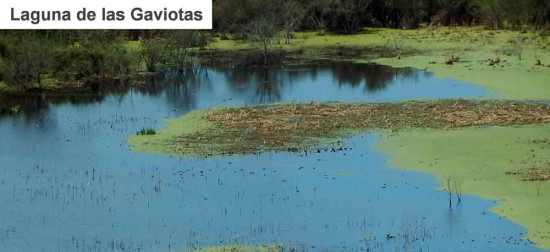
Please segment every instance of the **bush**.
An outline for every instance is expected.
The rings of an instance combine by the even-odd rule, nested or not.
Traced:
[[[95,76],[111,77],[116,76],[120,76],[133,73],[137,71],[139,67],[139,52],[135,52],[127,49],[122,41],[117,40],[112,42],[90,42],[76,43],[66,48],[56,60],[56,66],[54,74],[58,78],[66,80],[80,80],[86,77]]]
[[[211,38],[205,34],[201,32],[193,30],[176,30],[174,31],[167,31],[163,34],[165,39],[165,47],[163,51],[165,54],[164,59],[166,59],[166,64],[174,68],[179,71],[182,71],[192,69],[195,65],[196,60],[195,60],[190,53],[191,48],[205,46],[209,42]]]
[[[98,57],[94,57],[94,55],[84,48],[79,45],[75,45],[67,48],[62,53],[58,58],[56,62],[55,76],[61,79],[68,80],[80,80],[86,76],[90,76],[100,72],[93,67],[95,66],[99,60]]]
[[[43,75],[51,72],[54,59],[58,53],[59,44],[48,39],[35,36],[15,36],[3,42],[4,46],[0,66],[0,76],[9,84],[29,87],[35,83],[41,84]]]
[[[149,38],[141,40],[142,47],[141,52],[141,57],[145,64],[147,71],[152,72],[156,71],[159,65],[163,60],[163,52],[166,46],[166,40],[158,38]]]
[[[117,76],[134,73],[138,71],[140,59],[139,52],[133,51],[127,49],[124,44],[119,42],[107,46],[103,64],[103,68],[101,70],[101,75],[113,76]]]

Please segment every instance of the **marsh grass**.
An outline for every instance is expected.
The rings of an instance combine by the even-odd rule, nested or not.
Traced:
[[[144,128],[140,130],[135,134],[140,135],[155,135],[156,133],[155,129],[151,128]]]
[[[197,153],[198,149],[207,146],[210,153],[225,154],[244,153],[254,153],[264,151],[296,151],[301,148],[311,148],[320,143],[321,139],[335,139],[367,130],[380,130],[395,132],[406,129],[419,128],[446,129],[479,126],[506,126],[532,124],[550,122],[550,106],[543,104],[531,103],[457,100],[441,100],[439,101],[413,101],[397,103],[356,104],[324,103],[263,105],[246,107],[236,107],[214,110],[206,113],[198,120],[204,120],[213,125],[207,129],[189,134],[168,138],[161,136],[148,139],[149,143],[159,142],[167,148],[179,150],[183,152]],[[189,153],[179,153],[184,155]]]

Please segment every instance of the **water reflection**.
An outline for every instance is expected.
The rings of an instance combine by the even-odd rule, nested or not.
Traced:
[[[364,92],[376,92],[386,89],[387,85],[393,82],[397,78],[405,78],[414,79],[419,72],[409,68],[396,68],[380,65],[374,65],[367,67],[363,65],[353,64],[335,65],[333,69],[335,78],[336,78],[340,86],[348,85],[354,87],[363,87]]]
[[[89,90],[77,93],[59,94],[47,94],[20,96],[0,96],[0,109],[6,114],[16,107],[25,117],[33,118],[49,109],[51,105],[60,105],[64,104],[81,105],[100,103],[110,96],[116,97],[121,100],[133,94],[147,95],[153,97],[165,96],[166,100],[174,110],[187,111],[202,107],[236,104],[249,104],[298,101],[325,100],[371,100],[382,101],[426,97],[478,96],[486,93],[483,89],[453,80],[437,80],[429,73],[409,68],[395,68],[379,65],[343,63],[332,63],[304,67],[240,68],[216,68],[202,69],[195,72],[169,72],[153,77],[146,78],[137,85],[127,80],[113,80],[94,83]]]

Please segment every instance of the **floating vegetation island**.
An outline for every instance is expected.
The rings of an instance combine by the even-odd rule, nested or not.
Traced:
[[[512,126],[543,123],[550,122],[550,106],[546,104],[502,101],[440,100],[438,101],[413,101],[393,103],[376,103],[354,104],[330,103],[284,104],[237,107],[226,107],[192,112],[178,119],[169,120],[169,126],[152,136],[143,135],[130,137],[130,143],[135,145],[134,150],[143,150],[151,152],[186,156],[193,155],[200,156],[234,154],[244,154],[268,151],[294,151],[298,149],[315,147],[328,139],[340,138],[368,130],[382,130],[389,132],[418,128],[445,129],[468,127],[499,126]]]

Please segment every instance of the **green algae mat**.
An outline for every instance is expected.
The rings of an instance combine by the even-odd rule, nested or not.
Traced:
[[[505,218],[512,220],[528,229],[527,237],[541,248],[550,249],[550,182],[547,177],[540,174],[550,174],[550,124],[518,127],[497,127],[488,129],[470,128],[447,130],[413,130],[390,136],[375,144],[375,148],[391,156],[389,162],[392,167],[426,173],[435,174],[443,185],[448,177],[457,178],[462,185],[462,192],[500,202],[492,211]]]

